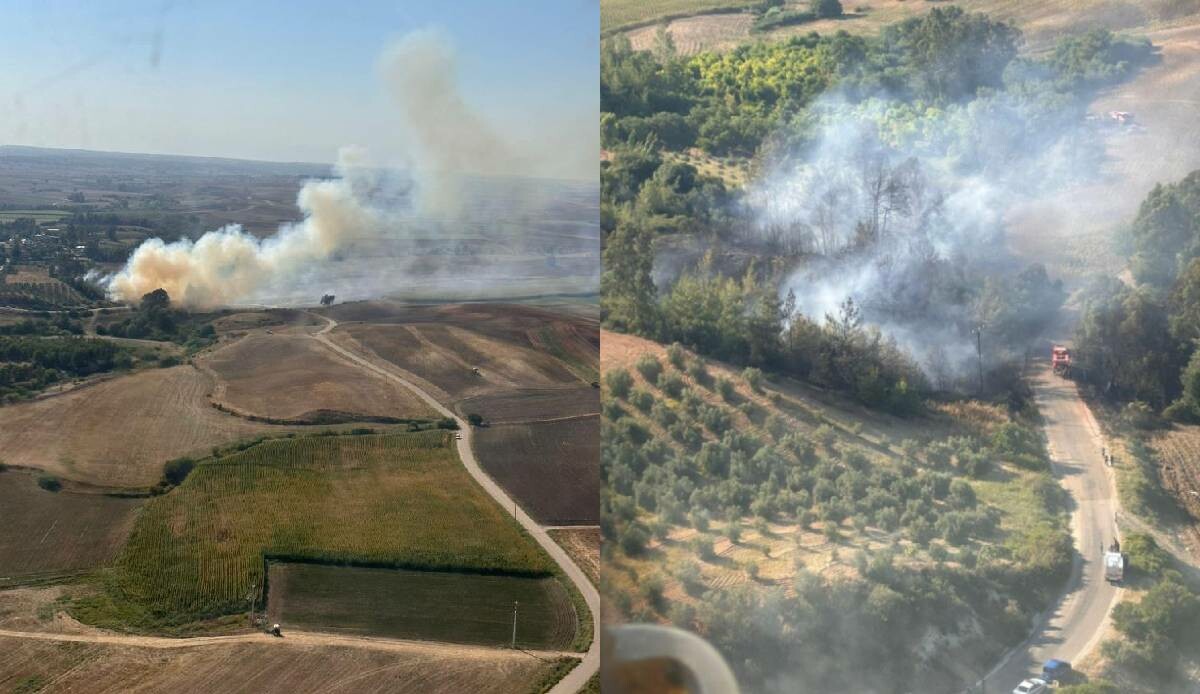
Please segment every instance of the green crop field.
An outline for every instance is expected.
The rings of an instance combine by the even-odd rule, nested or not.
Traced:
[[[49,222],[55,222],[65,217],[70,216],[71,212],[48,210],[6,210],[0,212],[0,222],[6,223],[14,221],[18,219],[33,219],[36,223]]]
[[[518,601],[517,642],[520,647],[539,649],[565,649],[571,646],[576,630],[576,616],[569,596],[558,578],[544,578],[350,567],[295,563],[271,563],[269,575],[268,621],[294,627],[349,633],[497,646],[508,646],[512,637],[513,604]]]
[[[200,462],[180,487],[146,504],[125,548],[111,570],[101,575],[99,593],[79,599],[74,608],[80,620],[112,627],[142,629],[178,626],[247,610],[247,596],[263,584],[264,557],[330,563],[352,563],[402,568],[460,570],[544,577],[553,574],[553,564],[513,521],[474,483],[456,457],[447,431],[357,436],[320,436],[266,441],[240,452]]]
[[[605,0],[601,5],[601,32],[606,34],[625,29],[687,16],[716,12],[743,10],[760,4],[754,0]]]

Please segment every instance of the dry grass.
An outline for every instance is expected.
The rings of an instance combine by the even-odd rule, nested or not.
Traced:
[[[433,418],[436,414],[414,394],[375,374],[349,363],[305,333],[289,332],[269,333],[255,332],[215,351],[200,360],[201,365],[212,370],[219,379],[212,398],[233,411],[276,419],[297,419],[321,410],[347,413],[404,418]]]
[[[175,457],[207,453],[212,447],[262,435],[278,435],[297,429],[256,423],[217,411],[209,405],[208,396],[216,385],[211,377],[190,366],[185,365],[122,376],[52,397],[0,407],[0,450],[7,464],[38,468],[71,480],[116,487],[144,487],[154,484],[161,476],[163,463]]]
[[[600,528],[582,527],[577,529],[556,529],[548,531],[551,536],[571,557],[595,585],[599,585],[600,559],[600,550],[602,539]]]

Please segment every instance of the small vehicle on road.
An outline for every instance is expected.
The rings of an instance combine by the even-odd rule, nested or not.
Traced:
[[[462,440],[462,438],[463,438],[461,433],[456,433],[455,436],[456,440]]]
[[[1049,682],[1062,681],[1066,679],[1072,671],[1070,663],[1057,659],[1051,659],[1046,661],[1043,667],[1041,679]]]
[[[1049,685],[1045,680],[1038,678],[1033,678],[1022,681],[1013,691],[1012,694],[1046,694],[1049,690]]]

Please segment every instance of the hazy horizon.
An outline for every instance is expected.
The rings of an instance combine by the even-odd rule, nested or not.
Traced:
[[[380,56],[400,37],[416,30],[439,33],[455,51],[455,79],[467,107],[481,115],[520,156],[510,175],[573,180],[596,178],[598,46],[596,2],[537,2],[509,8],[468,1],[451,15],[421,4],[362,3],[327,14],[317,3],[266,3],[247,8],[231,2],[205,4],[126,1],[96,6],[73,0],[0,8],[11,38],[0,49],[10,69],[0,76],[0,144],[117,153],[207,157],[283,163],[333,165],[340,147],[351,144],[368,148],[381,164],[409,161],[414,146],[384,85]]]

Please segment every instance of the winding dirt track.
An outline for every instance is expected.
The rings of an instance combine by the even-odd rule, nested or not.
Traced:
[[[408,380],[337,344],[328,338],[328,333],[338,325],[336,320],[322,316],[328,324],[312,336],[342,356],[367,369],[399,384],[415,393],[443,417],[454,418],[463,437],[457,441],[458,453],[469,473],[491,497],[513,516],[518,522],[557,563],[583,596],[592,615],[593,629],[592,642],[580,665],[572,670],[550,690],[549,694],[574,694],[582,689],[599,668],[600,656],[600,601],[598,591],[583,572],[541,526],[520,508],[493,479],[484,472],[474,455],[471,445],[472,430],[467,423],[433,397]]]
[[[1039,623],[1031,636],[991,671],[985,679],[987,691],[1009,691],[1027,677],[1040,673],[1042,663],[1052,657],[1076,663],[1097,645],[1121,590],[1104,580],[1102,559],[1103,551],[1117,532],[1115,517],[1118,507],[1111,471],[1102,457],[1103,438],[1099,426],[1080,396],[1074,382],[1052,375],[1048,364],[1040,368],[1033,380],[1036,401],[1042,414],[1054,471],[1069,494],[1073,505],[1071,523],[1075,553],[1071,575],[1064,593]]]

